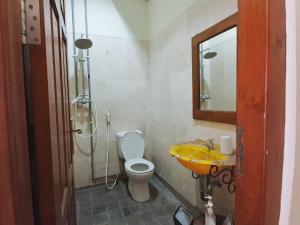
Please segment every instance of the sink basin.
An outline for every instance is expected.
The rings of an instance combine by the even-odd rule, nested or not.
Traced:
[[[196,144],[180,144],[172,146],[170,150],[170,154],[178,160],[183,166],[192,171],[200,175],[204,175],[209,174],[210,168],[212,165],[216,166],[220,169],[227,166],[231,166],[235,165],[235,157],[222,154],[219,150],[219,146],[215,145],[216,149],[212,150],[208,150],[206,146],[200,144]]]

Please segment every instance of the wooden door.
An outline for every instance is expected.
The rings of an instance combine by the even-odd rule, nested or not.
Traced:
[[[34,153],[32,157],[33,171],[33,185],[37,224],[42,225],[74,225],[74,210],[73,183],[73,150],[70,116],[69,88],[68,79],[67,50],[67,42],[64,9],[64,1],[58,1],[42,0],[40,4],[42,43],[40,46],[31,46],[28,53],[30,68],[29,68],[32,120],[31,128],[33,135],[33,143]]]
[[[0,3],[0,92],[0,184],[0,225],[34,225],[33,215],[30,169],[28,150],[26,114],[22,53],[22,41],[20,33],[21,27],[21,0],[1,0]]]
[[[240,140],[240,147],[243,147],[242,174],[237,176],[236,206],[236,225],[275,225],[279,223],[280,207],[280,201],[284,144],[285,100],[285,51],[286,47],[285,24],[285,0],[239,0],[239,12],[238,55],[238,90],[237,125],[238,129],[237,133],[241,133],[243,128],[243,136]],[[240,151],[238,155],[242,156]]]

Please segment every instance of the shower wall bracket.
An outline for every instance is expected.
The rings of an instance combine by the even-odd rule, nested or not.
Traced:
[[[21,14],[22,16],[22,38],[23,44],[34,45],[40,45],[41,43],[41,32],[40,25],[39,0],[21,0],[22,10]]]

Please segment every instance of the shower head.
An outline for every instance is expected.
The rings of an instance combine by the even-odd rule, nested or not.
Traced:
[[[206,55],[205,53],[203,57],[205,58],[203,59],[211,59],[217,56],[217,52],[213,51],[211,51],[207,52]]]
[[[88,49],[92,47],[93,43],[90,39],[82,38],[78,39],[75,41],[75,46],[80,49]]]

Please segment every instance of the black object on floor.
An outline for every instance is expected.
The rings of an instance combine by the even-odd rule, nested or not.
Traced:
[[[180,206],[176,211],[173,217],[174,223],[176,225],[192,225],[194,218],[194,217],[190,211],[183,206]]]

